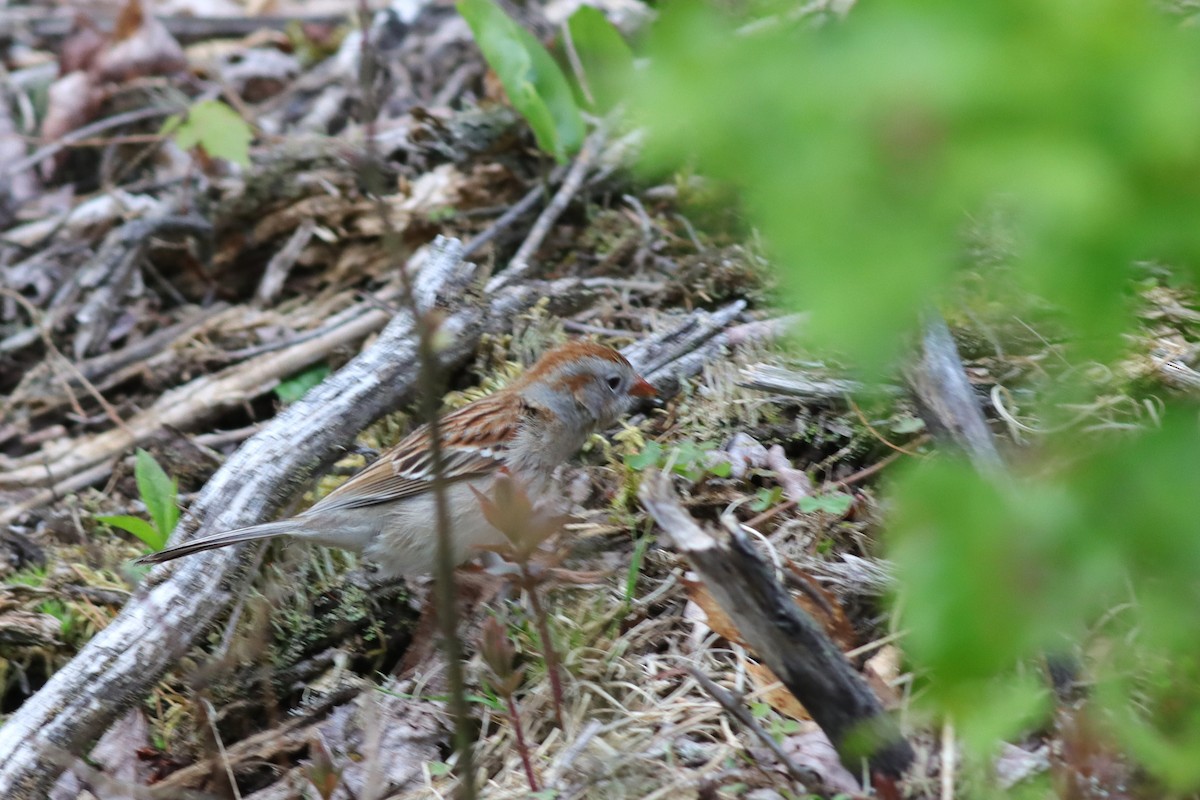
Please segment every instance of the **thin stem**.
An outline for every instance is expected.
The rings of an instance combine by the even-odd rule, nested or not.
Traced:
[[[560,677],[558,656],[550,635],[549,623],[537,592],[536,583],[528,571],[528,563],[523,561],[521,565],[524,588],[528,596],[542,645],[543,655],[552,689],[556,722],[560,729],[564,729],[562,708],[564,695]]]
[[[462,649],[457,633],[455,563],[449,510],[445,494],[444,465],[438,408],[441,392],[436,351],[433,340],[434,326],[418,304],[407,268],[401,267],[402,301],[411,315],[417,334],[421,417],[426,420],[429,432],[432,495],[434,499],[437,541],[434,594],[442,648],[445,657],[450,709],[454,722],[454,742],[458,760],[456,771],[459,779],[458,797],[462,800],[476,800],[476,793],[470,710],[466,696]],[[369,190],[384,226],[383,240],[386,251],[399,252],[403,244],[391,226],[388,210],[381,200],[383,183],[376,159],[375,112],[371,85],[377,64],[370,49],[370,10],[365,0],[359,0],[359,13],[363,39],[361,86],[368,157],[361,176]]]
[[[510,694],[505,697],[509,717],[515,733],[517,747],[530,788],[532,792],[541,791],[533,769],[527,745],[513,696]]]

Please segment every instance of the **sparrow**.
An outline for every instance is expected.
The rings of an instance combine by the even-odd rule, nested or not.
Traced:
[[[478,495],[487,495],[499,475],[513,478],[534,502],[554,502],[554,472],[577,453],[593,432],[606,429],[630,411],[640,398],[654,397],[656,391],[614,348],[577,340],[550,350],[510,386],[444,415],[440,421],[443,481],[455,562],[461,564],[481,548],[505,546],[507,538],[486,520]],[[146,555],[137,563],[156,564],[207,550],[283,536],[359,553],[377,566],[382,579],[433,573],[438,545],[430,431],[424,425],[383,453],[380,458],[301,514],[281,520],[211,535]]]

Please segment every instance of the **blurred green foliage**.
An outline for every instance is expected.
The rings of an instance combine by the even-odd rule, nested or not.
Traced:
[[[980,747],[1014,734],[1038,707],[1039,675],[1022,674],[1021,664],[1081,643],[1091,657],[1087,667],[1099,683],[1096,694],[1114,720],[1114,734],[1161,778],[1180,790],[1200,784],[1200,638],[1200,527],[1193,502],[1200,497],[1200,470],[1195,469],[1200,433],[1195,413],[1175,413],[1157,430],[1080,453],[1079,442],[1059,441],[1051,460],[1069,465],[1053,474],[990,482],[963,464],[948,459],[912,468],[894,487],[898,503],[891,554],[896,560],[911,629],[905,648],[927,671],[929,696],[966,725]]]
[[[1000,200],[1015,211],[1018,225],[1016,264],[1033,286],[1069,314],[1089,352],[1111,352],[1127,320],[1124,287],[1133,258],[1192,259],[1200,253],[1199,200],[1194,190],[1200,177],[1200,104],[1194,91],[1200,76],[1200,53],[1194,32],[1176,30],[1147,3],[1124,0],[988,0],[971,3],[913,0],[859,5],[845,19],[820,26],[782,14],[769,24],[739,29],[742,21],[701,3],[671,2],[650,32],[651,67],[634,87],[639,119],[648,125],[647,163],[662,169],[692,159],[702,172],[740,186],[750,213],[770,244],[794,301],[812,312],[812,332],[868,368],[881,366],[896,353],[921,306],[938,297],[959,261],[966,216]]]
[[[806,333],[871,373],[893,366],[924,308],[950,296],[959,270],[971,261],[971,219],[1005,218],[1006,260],[1028,288],[1061,311],[1077,357],[1112,358],[1132,328],[1132,264],[1157,260],[1196,276],[1200,260],[1200,43],[1197,32],[1141,0],[901,0],[858,4],[844,19],[796,14],[794,5],[762,2],[714,5],[679,1],[665,4],[645,43],[649,63],[630,87],[636,121],[647,129],[645,168],[658,173],[692,169],[735,186],[779,269],[789,303],[812,314]],[[1077,653],[1108,731],[1169,791],[1200,788],[1200,517],[1194,509],[1200,494],[1200,427],[1194,412],[1175,411],[1157,430],[1116,440],[1080,440],[1068,432],[1046,437],[1012,477],[980,476],[965,464],[944,457],[912,466],[892,482],[888,543],[899,573],[904,645],[922,679],[920,696],[955,721],[965,741],[981,754],[1043,719],[1052,702],[1038,663],[1045,653]],[[662,463],[664,454],[648,450],[628,462],[634,470]]]
[[[625,88],[633,77],[633,53],[619,32],[598,9],[585,5],[576,10],[568,20],[568,30],[572,45],[578,57],[585,86],[581,86],[581,93],[588,105],[601,112],[607,112],[623,98]]]
[[[458,0],[457,7],[470,26],[475,39],[489,65],[499,78],[512,105],[529,123],[541,149],[562,161],[580,148],[586,130],[569,83],[557,63],[536,38],[506,15],[493,0]]]

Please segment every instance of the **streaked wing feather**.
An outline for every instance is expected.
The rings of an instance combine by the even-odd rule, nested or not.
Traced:
[[[503,465],[503,448],[519,424],[519,418],[510,412],[499,395],[492,395],[448,414],[442,419],[443,441],[443,476],[447,483],[470,479],[493,473]],[[433,478],[428,427],[422,426],[385,453],[376,461],[321,500],[312,510],[349,509],[390,502],[418,495],[430,490]]]

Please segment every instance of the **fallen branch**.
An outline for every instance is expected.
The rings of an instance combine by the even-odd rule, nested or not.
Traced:
[[[859,759],[865,758],[873,771],[894,778],[903,773],[914,757],[911,749],[864,680],[853,668],[820,626],[797,605],[740,533],[733,535],[725,545],[699,527],[675,497],[668,475],[654,473],[644,476],[639,496],[644,506],[703,577],[705,585],[761,661],[769,667],[804,706],[828,736],[851,773],[857,771]]]
[[[907,371],[908,381],[918,402],[918,409],[929,430],[955,444],[970,458],[976,469],[985,474],[996,474],[1003,471],[1004,465],[981,409],[979,401],[967,378],[956,346],[948,328],[940,313],[930,312],[924,318],[920,357]]]
[[[813,782],[813,775],[804,771],[790,759],[782,747],[757,721],[740,700],[719,686],[700,670],[695,668],[689,668],[690,672],[704,690],[721,706],[759,739],[776,757],[790,775],[799,785],[800,791],[805,791],[808,784]]]
[[[61,769],[48,756],[62,749],[76,753],[96,738],[123,710],[140,699],[166,670],[171,668],[233,598],[240,562],[237,548],[186,560],[154,574],[160,582],[149,581],[111,624],[92,639],[0,728],[0,796],[11,798],[43,798]],[[400,312],[374,344],[275,419],[234,454],[209,481],[180,527],[196,535],[263,521],[298,477],[325,461],[364,426],[398,404],[415,387],[417,374],[416,344],[412,317]],[[415,277],[422,308],[432,307],[439,297],[462,297],[472,270],[463,268],[458,242],[440,240]],[[438,355],[445,365],[461,362],[472,353],[483,316],[477,307],[467,305],[447,314],[440,325],[449,343]]]
[[[489,281],[488,290],[493,291],[527,277],[532,268],[530,261],[553,226],[583,185],[583,181],[595,158],[602,148],[608,130],[603,124],[588,137],[571,167],[567,172],[560,187],[537,219],[505,271]]]

